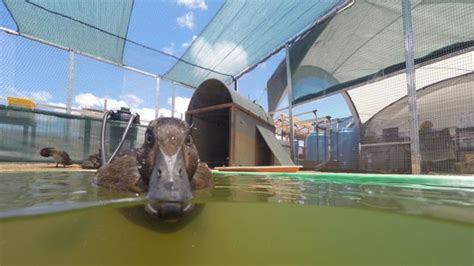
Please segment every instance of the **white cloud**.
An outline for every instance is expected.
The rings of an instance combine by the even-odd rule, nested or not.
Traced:
[[[75,103],[81,108],[88,108],[103,109],[105,100],[107,99],[107,109],[112,110],[119,109],[122,107],[137,107],[145,101],[134,94],[129,94],[121,95],[119,99],[121,100],[107,97],[100,97],[95,95],[91,93],[82,93],[84,94],[79,94],[75,96]]]
[[[193,35],[192,40],[188,42],[184,42],[181,46],[182,48],[186,48],[190,46],[197,37],[196,35]]]
[[[180,27],[191,29],[194,27],[194,13],[192,12],[187,12],[186,14],[176,19],[177,23]]]
[[[184,119],[184,116],[185,112],[186,112],[189,105],[190,99],[190,98],[178,96],[178,97],[175,98],[175,117],[181,118],[179,117],[183,116]],[[168,97],[168,104],[170,104],[171,106],[172,100],[171,96],[169,99]],[[171,111],[169,113],[171,116]]]
[[[31,98],[36,101],[43,102],[45,102],[51,100],[53,98],[52,94],[46,91],[38,91],[34,92],[31,92]]]
[[[136,112],[140,115],[140,120],[141,124],[147,124],[151,121],[155,119],[155,109],[153,108],[137,108],[139,109],[134,109],[131,111]],[[160,108],[158,114],[159,117],[171,117],[171,110],[169,109],[164,108]],[[181,118],[181,113],[175,112],[175,117],[180,118]],[[183,115],[183,119],[184,117],[184,113],[182,113]]]
[[[120,98],[122,100],[129,104],[129,105],[133,107],[137,107],[144,102],[144,100],[133,94],[127,94],[125,95],[121,95]]]
[[[140,116],[140,120],[141,124],[146,124],[150,121],[154,120],[155,118],[155,109],[153,108],[135,108],[131,111],[138,113]]]
[[[66,108],[66,104],[65,103],[57,102],[49,102],[46,104],[58,107],[61,107]]]
[[[66,104],[58,102],[48,102],[47,105],[49,105],[59,107],[63,107],[61,108],[55,108],[51,107],[51,109],[57,112],[64,113],[66,112],[66,110],[62,108],[66,108]]]
[[[97,96],[91,93],[83,93],[75,96],[75,102],[78,106],[77,108],[84,108],[103,109],[104,100],[107,99],[107,110],[116,110],[121,108],[119,107],[131,107],[131,111],[139,113],[142,124],[146,124],[155,119],[155,108],[139,108],[139,105],[145,101],[133,94],[120,95],[121,100]],[[179,118],[183,117],[188,107],[190,100],[190,98],[178,96],[175,100],[175,117]],[[171,109],[160,108],[158,112],[159,116],[171,117]],[[65,107],[65,104],[59,103],[49,103],[53,105]],[[168,103],[171,104],[171,98],[168,98]]]
[[[164,52],[168,54],[174,55],[175,44],[173,42],[171,43],[170,44],[170,45],[164,48],[163,49]]]
[[[185,111],[186,113],[190,100],[190,98],[178,96],[175,100],[175,117],[177,118],[181,118],[181,116],[184,120]],[[146,124],[150,121],[151,121],[155,119],[155,109],[153,108],[135,108],[131,111],[139,113],[142,124]],[[164,108],[160,108],[158,112],[158,116],[161,117],[161,116],[166,117],[171,117],[171,110],[169,109]],[[171,97],[169,98],[168,99],[168,104],[170,104],[170,106],[172,101]]]
[[[88,108],[99,107],[103,107],[103,98],[101,98],[92,94],[93,93],[82,93],[84,94],[79,94],[75,96],[75,102],[82,108]]]
[[[187,8],[194,9],[207,10],[208,7],[207,6],[204,0],[177,0],[177,4],[180,5],[184,6]]]
[[[117,100],[112,98],[113,99],[107,99],[107,109],[110,110],[118,110],[122,107],[129,107],[129,106],[125,101],[121,100]]]
[[[232,62],[233,66],[238,69],[242,68],[248,65],[248,55],[244,48],[231,42],[218,42],[214,44],[210,44],[203,37],[198,37],[194,42],[190,50],[191,58],[196,58],[196,64],[202,66],[207,67],[222,72],[229,72],[228,69],[223,69],[215,68],[218,64],[222,62],[222,58],[226,57],[225,62]],[[195,75],[200,76],[207,74],[207,71],[199,68],[194,68]],[[206,78],[223,78],[220,74],[211,73]]]

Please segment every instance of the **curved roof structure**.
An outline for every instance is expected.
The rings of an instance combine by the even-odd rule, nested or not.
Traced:
[[[333,17],[321,23],[310,33],[290,47],[290,59],[293,83],[293,104],[299,104],[346,91],[355,112],[352,116],[358,116],[362,124],[387,105],[407,95],[406,83],[402,7],[400,1],[358,0],[351,6]],[[474,1],[429,1],[411,0],[412,11],[413,45],[416,70],[416,87],[421,88],[437,82],[474,71],[474,27],[472,23],[472,15],[474,11]],[[282,63],[268,82],[269,112],[274,111],[286,88],[286,69]]]
[[[354,105],[360,120],[362,124],[385,107],[394,102],[407,95],[406,82],[406,73],[401,73],[396,75],[390,76],[382,80],[373,82],[362,86],[351,89],[347,91]],[[470,73],[474,72],[474,50],[436,62],[418,67],[416,71],[416,86],[419,90],[425,87],[439,82],[448,79]]]
[[[261,106],[254,103],[244,98],[239,94],[237,92],[230,89],[221,81],[216,79],[210,79],[203,82],[193,94],[189,104],[188,111],[204,108],[211,106],[215,106],[224,104],[229,103],[234,103],[241,107],[241,108],[250,112],[257,116],[262,120],[267,122],[273,126],[273,121],[266,111]]]
[[[432,84],[420,89],[417,94],[417,106],[420,125],[428,121],[433,129],[454,128],[463,128],[474,125],[474,94],[474,73],[471,73],[448,79]],[[382,109],[369,120],[364,127],[364,136],[368,138],[377,138],[377,136],[381,136],[384,129],[397,127],[401,135],[408,136],[409,133],[407,96],[404,96],[388,106]]]

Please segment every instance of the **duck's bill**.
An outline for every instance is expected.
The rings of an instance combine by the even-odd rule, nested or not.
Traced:
[[[171,156],[166,155],[165,153],[161,151],[157,154],[150,179],[147,196],[147,199],[151,202],[189,202],[192,198],[191,184],[185,168],[184,155],[181,149]]]
[[[145,205],[145,210],[150,214],[166,222],[175,222],[184,216],[185,216],[192,210],[194,206],[190,203],[180,202],[153,202]]]
[[[147,196],[149,202],[145,207],[146,211],[151,214],[166,221],[175,221],[184,216],[191,211],[193,205],[189,203],[192,199],[191,185],[186,171],[183,152],[179,149],[176,153],[171,156],[167,156],[161,149],[156,158],[149,184]]]

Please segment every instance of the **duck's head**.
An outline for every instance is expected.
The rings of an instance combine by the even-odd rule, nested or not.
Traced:
[[[40,150],[40,155],[44,157],[48,157],[51,156],[51,150],[54,148],[47,147]]]
[[[160,118],[149,123],[145,136],[145,141],[137,156],[140,173],[144,182],[148,184],[147,198],[149,202],[145,207],[148,212],[166,221],[176,221],[190,210],[193,205],[189,203],[192,197],[191,179],[195,172],[199,160],[196,149],[191,138],[189,125],[185,122],[175,118]]]

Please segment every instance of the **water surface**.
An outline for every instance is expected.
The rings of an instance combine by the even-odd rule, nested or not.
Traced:
[[[365,176],[351,178],[345,175],[296,176],[292,175],[277,176],[257,175],[215,174],[215,186],[214,190],[195,193],[196,211],[180,223],[172,225],[158,223],[143,211],[143,195],[111,191],[91,185],[93,173],[49,172],[0,173],[0,265],[91,265],[137,265],[141,264],[166,265],[355,265],[473,265],[474,235],[474,192],[468,177],[460,182],[410,182],[395,178],[386,183],[377,178]]]

